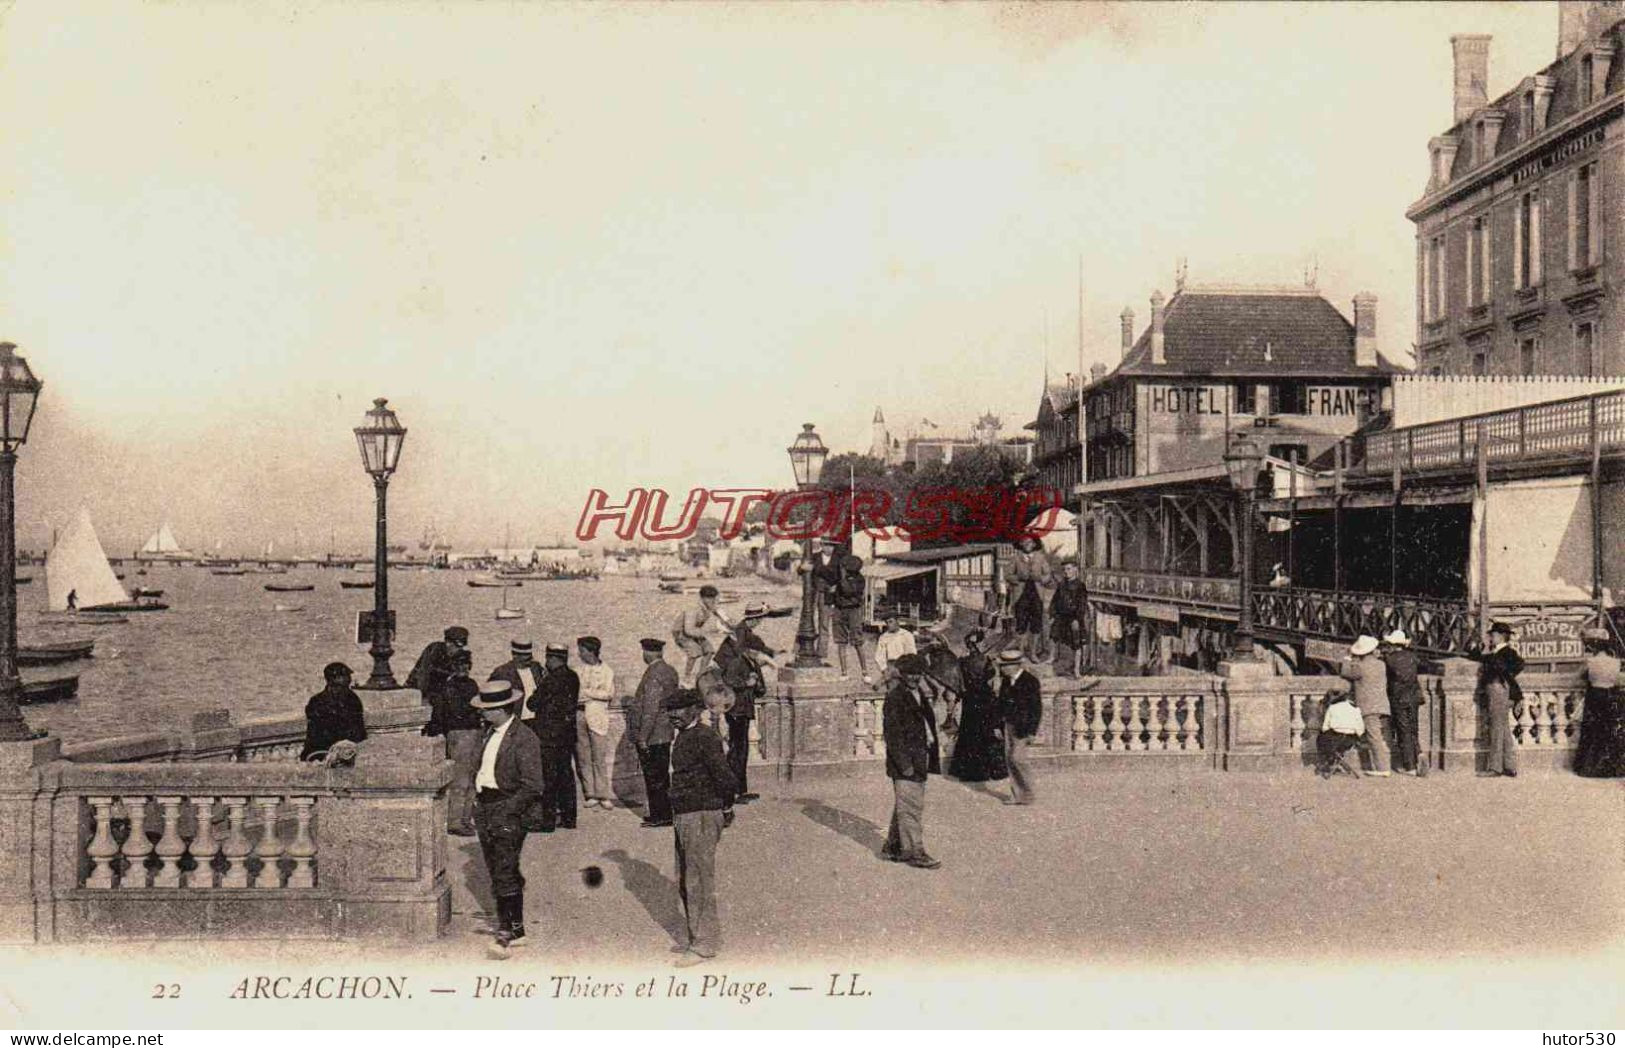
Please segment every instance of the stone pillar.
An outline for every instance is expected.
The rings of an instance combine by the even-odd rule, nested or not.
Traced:
[[[367,764],[327,771],[330,784],[342,792],[336,797],[322,796],[318,801],[315,882],[343,900],[339,915],[339,936],[346,939],[424,940],[436,938],[450,921],[450,886],[447,878],[446,791],[453,770],[450,761],[442,760],[413,765],[395,764],[385,768],[369,768]]]
[[[861,682],[843,681],[830,675],[802,671],[791,675],[779,685],[778,697],[789,713],[789,732],[780,731],[780,738],[789,744],[788,766],[790,779],[824,777],[841,773],[852,757],[853,735],[852,697],[860,691],[867,692]]]
[[[0,943],[30,943],[54,939],[52,896],[51,841],[51,792],[40,770],[60,758],[61,740],[49,736],[38,739],[0,743]]]
[[[1291,767],[1298,759],[1289,748],[1287,739],[1289,723],[1286,695],[1275,686],[1270,667],[1262,661],[1227,660],[1219,665],[1223,685],[1217,698],[1223,704],[1218,720],[1221,738],[1216,741],[1221,748],[1223,771],[1276,771]]]
[[[1472,772],[1477,769],[1481,720],[1480,709],[1477,703],[1478,664],[1466,659],[1449,659],[1441,662],[1435,704],[1443,720],[1443,743],[1435,758],[1438,770],[1451,772],[1460,771]]]

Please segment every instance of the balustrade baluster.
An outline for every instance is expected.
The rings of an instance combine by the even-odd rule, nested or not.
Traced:
[[[278,862],[284,848],[277,834],[277,814],[281,801],[280,796],[257,797],[254,802],[261,810],[262,832],[255,846],[254,855],[261,860],[261,866],[253,881],[253,886],[260,889],[281,887],[281,873]]]
[[[870,720],[873,744],[870,750],[878,757],[885,757],[886,749],[883,726],[883,699],[877,698],[870,701]]]
[[[1153,749],[1164,751],[1174,748],[1169,745],[1175,742],[1174,721],[1174,708],[1175,700],[1171,696],[1151,699],[1151,710],[1154,727],[1150,743]]]
[[[120,851],[112,835],[111,827],[114,798],[110,796],[92,796],[85,799],[93,810],[94,833],[86,848],[86,854],[91,859],[92,867],[85,883],[86,888],[99,889],[111,889],[114,885],[113,859]]]
[[[186,876],[186,888],[212,889],[214,885],[213,859],[220,849],[220,841],[213,836],[212,817],[214,801],[213,796],[192,796],[191,801],[197,830],[190,844],[190,852],[196,867]]]
[[[1530,709],[1530,704],[1527,700],[1518,704],[1516,708],[1509,711],[1514,731],[1514,738],[1524,745],[1530,745],[1533,725],[1533,719]]]
[[[1554,745],[1556,741],[1556,721],[1550,701],[1551,696],[1547,693],[1536,693],[1534,699],[1535,706],[1536,730],[1538,741],[1544,745]]]
[[[1298,695],[1288,695],[1289,711],[1289,727],[1288,748],[1294,750],[1300,749],[1304,735],[1305,722],[1304,707],[1308,700],[1308,696]]]
[[[1146,752],[1150,747],[1148,737],[1152,729],[1153,712],[1150,708],[1151,700],[1137,697],[1131,700],[1132,720],[1131,730],[1132,750]]]
[[[1071,700],[1072,716],[1071,739],[1071,748],[1074,752],[1086,749],[1087,729],[1087,718],[1085,714],[1085,698],[1081,696],[1073,696]]]
[[[294,836],[286,851],[293,863],[287,882],[287,888],[312,888],[316,885],[312,861],[317,853],[317,847],[310,831],[315,797],[290,797],[289,802],[293,808],[296,821]]]
[[[253,849],[244,831],[244,822],[248,799],[244,797],[222,797],[221,801],[227,809],[228,831],[221,849],[228,865],[221,879],[220,888],[248,888],[248,875],[246,859]]]
[[[156,798],[163,824],[162,834],[154,849],[161,863],[153,878],[152,886],[156,888],[179,888],[181,883],[180,858],[186,853],[186,845],[179,832],[182,809],[182,798],[178,796],[160,796]]]
[[[1583,687],[1570,694],[1566,708],[1568,712],[1568,741],[1577,745],[1579,725],[1583,723],[1583,715],[1585,691]]]
[[[1088,747],[1091,751],[1102,748],[1109,749],[1109,744],[1106,740],[1106,723],[1103,711],[1104,701],[1099,697],[1089,697],[1089,706]]]
[[[120,888],[144,888],[148,886],[145,859],[153,852],[153,843],[146,838],[145,825],[147,796],[125,796],[120,798],[129,820],[129,833],[121,850],[126,863],[120,884]]]

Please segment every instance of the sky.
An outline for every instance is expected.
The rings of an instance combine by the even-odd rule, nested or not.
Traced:
[[[18,546],[39,550],[84,504],[110,553],[128,552],[167,518],[184,545],[229,551],[371,549],[373,495],[350,432],[376,397],[387,397],[410,432],[390,493],[391,539],[415,544],[428,529],[463,548],[547,541],[571,530],[591,488],[789,487],[788,444],[808,421],[835,451],[867,449],[876,406],[897,431],[922,418],[960,430],[989,408],[1014,432],[1034,416],[1043,378],[1119,359],[1119,312],[1129,304],[1145,326],[1153,289],[1171,293],[1180,257],[1193,283],[1301,284],[1307,266],[1346,315],[1357,291],[1376,293],[1381,352],[1406,363],[1414,333],[1414,238],[1403,212],[1425,186],[1427,141],[1451,122],[1451,33],[1492,33],[1491,98],[1553,59],[1557,4],[951,4],[83,3],[20,0],[0,14],[0,329],[47,383],[18,471]]]

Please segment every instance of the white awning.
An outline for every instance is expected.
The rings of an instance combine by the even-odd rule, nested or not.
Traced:
[[[864,566],[861,574],[866,578],[887,582],[907,577],[934,574],[937,569],[935,565],[882,562],[878,561]]]

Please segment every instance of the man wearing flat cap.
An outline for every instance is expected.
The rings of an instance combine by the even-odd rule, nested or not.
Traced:
[[[538,689],[544,673],[542,665],[533,658],[533,642],[515,639],[510,642],[510,659],[496,667],[488,676],[489,680],[507,680],[520,696],[519,716],[522,721],[529,721],[534,715],[527,705]]]
[[[310,698],[305,709],[307,725],[305,742],[300,755],[301,762],[326,753],[336,743],[342,740],[358,743],[367,739],[363,708],[359,698],[351,688],[352,672],[349,666],[340,662],[332,662],[324,668],[324,689]]]
[[[518,694],[506,681],[486,681],[471,704],[487,725],[475,780],[477,798],[474,819],[480,846],[490,879],[497,915],[492,957],[505,960],[510,949],[524,945],[524,878],[521,871],[522,848],[527,835],[525,816],[528,808],[539,799],[544,787],[540,745],[533,733],[516,724]]]
[[[925,663],[917,654],[905,654],[896,661],[897,678],[886,693],[882,709],[883,733],[886,750],[886,772],[894,787],[894,810],[881,858],[924,869],[936,869],[942,864],[925,851],[923,819],[928,774],[940,774],[939,740],[934,714],[924,683]]]
[[[563,644],[548,644],[545,651],[546,671],[535,694],[527,702],[534,716],[528,723],[540,742],[546,785],[542,807],[559,829],[574,829],[577,822],[576,786],[572,772],[572,760],[575,749],[580,688],[578,675],[568,666],[568,650]]]
[[[405,687],[419,690],[424,702],[432,706],[441,695],[445,683],[452,675],[451,658],[456,652],[468,649],[469,634],[466,628],[459,626],[450,626],[445,629],[442,640],[429,643],[422,651],[415,665],[406,678]]]
[[[1489,745],[1483,777],[1517,776],[1516,743],[1511,731],[1510,712],[1523,699],[1518,679],[1525,662],[1512,646],[1513,628],[1504,622],[1496,621],[1489,626],[1490,649],[1484,652],[1482,643],[1475,638],[1466,653],[1467,657],[1480,663],[1478,685],[1488,721]]]
[[[663,702],[679,689],[677,671],[663,659],[664,640],[646,638],[639,642],[646,668],[628,709],[630,731],[637,749],[645,790],[645,816],[641,826],[648,828],[672,826],[672,815],[669,796],[670,751],[674,730]]]
[[[576,766],[585,808],[613,809],[607,764],[610,703],[614,695],[614,677],[612,669],[600,660],[601,642],[595,635],[577,638],[577,649],[581,660],[575,753]]]
[[[673,814],[678,887],[685,913],[686,931],[685,952],[676,963],[680,968],[698,964],[717,955],[720,933],[714,880],[716,848],[724,828],[731,822],[736,783],[724,757],[721,741],[717,734],[700,723],[704,699],[696,689],[680,689],[662,702],[676,736],[671,748],[671,775],[670,798]]]
[[[1037,677],[1025,668],[1023,651],[1019,649],[1006,649],[997,656],[1000,679],[998,697],[1003,719],[1004,746],[1011,787],[1011,796],[1003,802],[1012,805],[1031,805],[1034,801],[1033,776],[1029,759],[1033,742],[1041,728],[1043,712],[1041,690]]]

